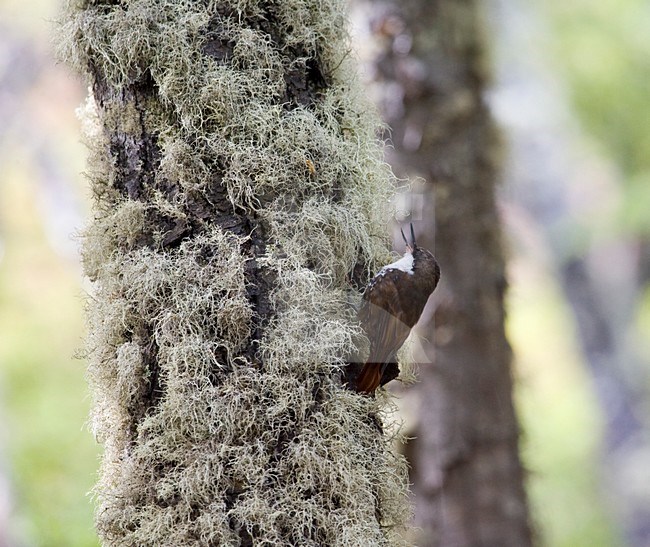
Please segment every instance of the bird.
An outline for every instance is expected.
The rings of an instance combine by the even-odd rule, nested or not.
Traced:
[[[370,348],[368,358],[356,380],[356,391],[360,393],[372,394],[380,384],[385,371],[389,364],[396,362],[396,355],[420,317],[429,297],[435,289],[440,279],[440,267],[434,255],[429,251],[417,245],[412,223],[410,224],[411,241],[410,244],[401,228],[401,233],[406,245],[406,250],[402,258],[383,267],[368,284],[364,291],[362,303],[357,316],[360,324],[370,342]]]

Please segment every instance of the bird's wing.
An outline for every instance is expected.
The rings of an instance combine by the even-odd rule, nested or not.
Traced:
[[[394,361],[396,353],[409,335],[410,327],[406,322],[406,314],[401,302],[398,289],[402,276],[408,276],[405,272],[395,269],[391,269],[386,271],[382,277],[370,285],[364,294],[364,301],[359,313],[360,323],[370,341],[370,354],[367,362],[376,363],[388,363]]]

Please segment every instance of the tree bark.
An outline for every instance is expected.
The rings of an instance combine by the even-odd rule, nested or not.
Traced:
[[[424,183],[410,199],[411,218],[426,231],[418,235],[418,244],[433,247],[442,269],[442,283],[419,325],[423,348],[420,371],[418,423],[408,448],[416,509],[415,524],[422,530],[417,545],[458,546],[494,545],[519,547],[532,544],[518,446],[518,426],[512,402],[511,351],[504,334],[504,294],[506,286],[500,224],[495,203],[495,192],[499,171],[500,139],[483,97],[488,76],[484,56],[486,46],[477,2],[407,0],[403,2],[373,2],[372,29],[380,47],[375,63],[381,109],[392,130],[393,153],[388,156],[398,176],[420,177]]]
[[[89,380],[95,400],[91,426],[106,449],[97,488],[96,529],[106,545],[378,545],[402,543],[400,532],[409,515],[404,464],[381,429],[385,400],[358,395],[344,387],[346,356],[355,351],[359,333],[349,301],[360,300],[358,289],[387,257],[383,205],[390,196],[390,173],[383,162],[376,137],[376,121],[361,101],[349,57],[343,2],[182,2],[177,0],[79,1],[70,4],[63,29],[63,56],[88,77],[93,96],[87,108],[92,154],[89,172],[95,203],[95,218],[84,237],[84,265],[95,289],[89,304]]]

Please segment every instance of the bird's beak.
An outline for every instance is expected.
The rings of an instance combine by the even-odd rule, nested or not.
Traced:
[[[414,246],[414,242],[410,244],[404,233],[403,228],[400,228],[401,234],[405,243],[406,247],[406,251],[412,254],[413,252]]]
[[[414,231],[413,223],[411,221],[410,226],[411,238],[412,240],[411,247],[412,251],[416,246],[416,241]]]

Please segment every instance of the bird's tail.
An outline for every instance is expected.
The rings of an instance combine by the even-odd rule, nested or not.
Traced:
[[[356,380],[356,391],[362,393],[372,393],[376,390],[380,383],[382,375],[382,363],[367,362],[364,366]]]

